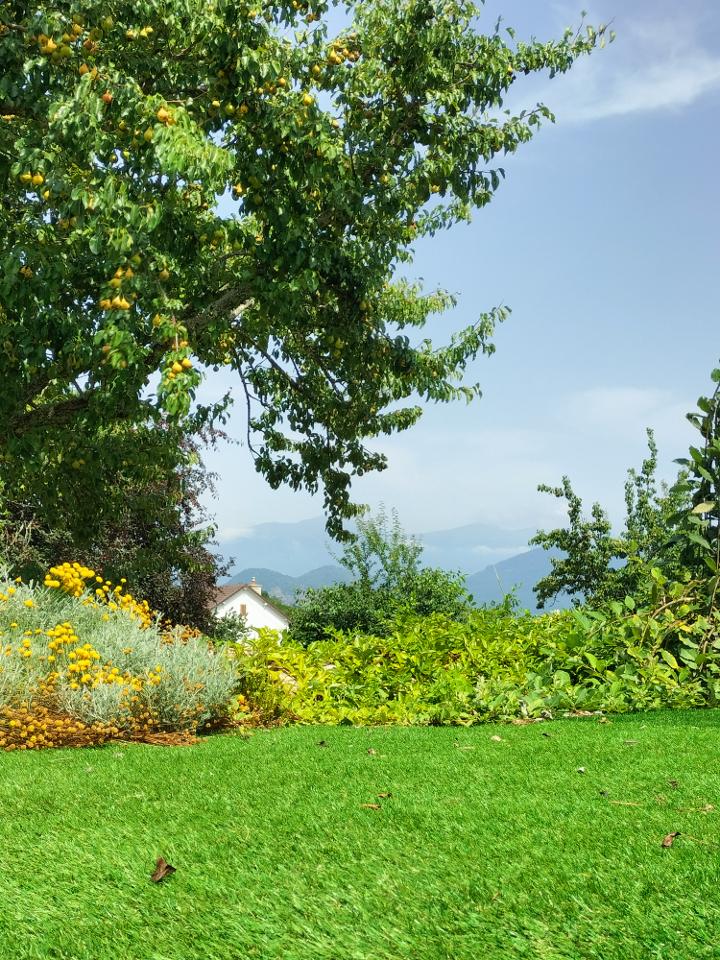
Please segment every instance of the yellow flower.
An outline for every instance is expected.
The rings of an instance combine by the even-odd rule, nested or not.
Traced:
[[[29,608],[35,607],[34,606],[34,601],[31,599],[27,599],[24,601],[24,605]]]

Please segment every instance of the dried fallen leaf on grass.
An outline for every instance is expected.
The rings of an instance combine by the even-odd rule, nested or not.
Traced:
[[[151,877],[152,882],[159,883],[167,877],[176,872],[176,868],[168,863],[163,857],[158,857],[156,864],[156,868]]]
[[[670,833],[665,836],[662,842],[661,846],[664,848],[668,848],[672,846],[676,838],[681,835],[679,831],[675,831]]]
[[[625,801],[615,800],[610,800],[610,804],[611,803],[615,805],[627,806],[638,807],[642,806],[642,804],[638,802]]]
[[[490,737],[491,741],[496,742],[502,742],[503,738],[498,735],[494,735]]]
[[[361,808],[365,809],[376,810],[380,810],[382,805],[375,803],[365,803],[361,804]]]
[[[369,748],[367,751],[368,755],[374,756],[378,752],[373,748]]]
[[[390,792],[384,792],[377,795],[378,799],[387,799],[392,798],[392,793]]]

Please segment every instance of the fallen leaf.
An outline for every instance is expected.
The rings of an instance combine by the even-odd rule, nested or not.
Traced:
[[[611,722],[607,717],[603,716],[599,717],[598,722],[602,724],[610,724]]]
[[[542,734],[543,737],[547,738],[551,738],[552,735],[549,732],[543,731]]]
[[[610,800],[610,804],[626,806],[639,807],[643,805],[638,802],[625,801],[615,800]]]
[[[679,831],[675,831],[670,833],[665,836],[662,842],[661,846],[664,848],[668,848],[672,846],[676,838],[681,835]]]
[[[579,774],[585,774],[586,772],[586,768],[582,767],[578,767],[576,771]]]
[[[706,814],[715,810],[715,809],[714,805],[710,804],[706,804],[698,811]]]
[[[370,756],[376,755],[377,751],[373,748],[369,748],[367,751],[368,755],[372,755]]]
[[[600,796],[607,797],[609,797],[609,791],[603,789],[599,791]]]
[[[365,809],[376,810],[380,810],[382,805],[375,803],[365,803],[361,804],[361,808]]]
[[[627,745],[634,745],[639,743],[641,741],[634,739],[627,739],[622,742]]]
[[[497,735],[493,735],[490,739],[494,742],[502,742],[503,738],[501,736]]]
[[[176,868],[168,863],[163,857],[158,857],[156,864],[156,868],[151,877],[152,882],[159,883],[167,877],[176,872]]]
[[[390,792],[384,792],[377,795],[378,799],[385,799],[392,798],[392,793]]]
[[[678,789],[679,785],[679,783],[677,779],[669,779],[667,782],[672,789]]]
[[[328,746],[327,745],[327,741],[323,740],[317,742],[317,746],[322,747]]]

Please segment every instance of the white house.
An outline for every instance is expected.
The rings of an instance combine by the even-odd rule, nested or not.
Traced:
[[[249,584],[228,584],[217,589],[213,611],[218,618],[231,614],[243,617],[251,633],[256,633],[258,629],[265,627],[280,631],[286,630],[289,626],[289,620],[285,614],[262,594],[262,588],[253,577]]]

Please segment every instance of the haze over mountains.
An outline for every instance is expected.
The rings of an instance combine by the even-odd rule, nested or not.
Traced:
[[[417,535],[424,546],[423,561],[425,565],[461,572],[466,575],[468,589],[477,604],[501,601],[504,595],[515,587],[520,605],[534,611],[536,607],[532,586],[550,570],[550,554],[542,549],[528,547],[528,540],[536,533],[534,529],[508,530],[481,523],[474,523],[461,527]],[[291,603],[297,591],[349,580],[349,574],[335,559],[342,548],[328,539],[323,519],[319,517],[295,523],[265,523],[250,529],[245,535],[222,541],[220,547],[223,557],[234,560],[229,582],[246,582],[254,576],[268,594]]]

